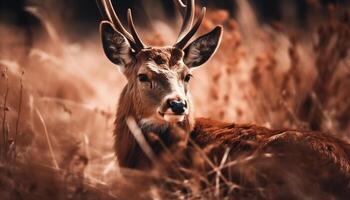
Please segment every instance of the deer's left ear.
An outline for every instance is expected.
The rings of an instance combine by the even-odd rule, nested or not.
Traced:
[[[220,43],[222,35],[223,30],[222,26],[217,26],[210,32],[200,37],[187,46],[185,50],[184,51],[185,55],[184,58],[184,62],[189,68],[196,67],[200,66],[206,62],[210,59],[217,49]]]

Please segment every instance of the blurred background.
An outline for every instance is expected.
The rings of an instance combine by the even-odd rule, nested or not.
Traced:
[[[73,29],[64,30],[72,33],[81,31],[96,32],[100,17],[94,0],[63,0],[59,2],[51,0],[18,0],[14,1],[8,0],[0,0],[1,20],[18,26],[38,27],[40,23],[38,19],[26,12],[25,8],[29,6],[40,6],[44,9],[51,9],[51,11],[45,11],[58,18],[63,23]],[[311,6],[321,6],[323,11],[326,6],[331,4],[341,6],[345,6],[349,4],[347,0],[287,0],[283,1],[273,0],[265,0],[263,1],[255,0],[248,1],[254,9],[258,18],[259,22],[266,23],[272,23],[278,21],[286,21],[294,25],[307,26],[311,23],[309,16],[314,14],[315,10]],[[158,19],[165,16],[167,20],[173,20],[176,15],[172,1],[150,0],[145,1],[139,0],[119,0],[118,2],[114,1],[115,6],[117,3],[116,9],[124,23],[126,19],[126,12],[127,8],[132,8],[135,13],[136,21],[142,26],[149,27],[151,21],[154,17]],[[197,5],[204,6],[215,9],[225,9],[232,17],[236,15],[239,7],[236,1],[232,0],[222,0],[218,1],[210,0],[197,1]],[[324,15],[326,12],[318,13],[321,11],[317,9],[318,15]],[[156,8],[158,12],[151,12],[155,10]]]
[[[94,0],[0,0],[0,94],[1,162],[10,160],[18,162],[36,176],[42,177],[42,171],[51,170],[64,178],[68,195],[75,195],[85,180],[91,185],[99,185],[104,190],[114,185],[120,169],[116,162],[113,151],[113,122],[118,98],[126,80],[106,58],[101,47],[98,28],[101,18]],[[195,71],[190,87],[193,96],[196,116],[210,117],[218,120],[242,123],[253,123],[274,129],[285,128],[313,130],[319,130],[350,140],[350,90],[350,29],[349,0],[197,0],[196,7],[207,6],[208,12],[198,35],[208,32],[217,24],[224,25],[224,34],[222,43],[217,53],[210,62]],[[127,8],[132,8],[135,18],[136,26],[147,44],[159,46],[170,45],[175,41],[181,24],[181,19],[171,0],[114,0],[113,2],[120,19],[125,22]],[[0,184],[1,195],[11,196],[15,179],[24,185],[17,193],[28,192],[31,183],[25,182],[14,173],[9,179],[6,175],[4,180],[12,184]],[[58,188],[43,185],[49,191],[53,192]],[[23,172],[20,176],[30,175]]]

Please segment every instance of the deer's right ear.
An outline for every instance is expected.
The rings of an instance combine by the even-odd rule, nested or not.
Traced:
[[[100,25],[100,29],[102,40],[103,48],[106,55],[111,62],[119,66],[123,69],[126,65],[132,61],[132,53],[130,45],[126,38],[119,32],[117,31],[111,23],[107,21],[103,21]]]

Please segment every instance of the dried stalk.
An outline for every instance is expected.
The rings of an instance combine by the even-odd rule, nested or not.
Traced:
[[[7,100],[9,91],[9,87],[7,73],[7,68],[5,68],[4,75],[3,75],[6,81],[6,90],[4,98],[3,109],[3,119],[2,123],[3,133],[3,148],[0,149],[3,150],[2,154],[5,158],[7,150],[7,145],[6,128],[6,120],[7,104]]]
[[[22,107],[23,91],[23,76],[24,72],[22,72],[22,75],[20,79],[20,95],[19,97],[18,112],[16,124],[15,134],[14,141],[14,147],[16,147],[17,138],[19,125],[21,113]]]
[[[43,126],[44,130],[44,131],[48,145],[49,149],[52,159],[54,165],[56,169],[59,169],[59,166],[55,155],[53,149],[51,141],[49,137],[49,136],[45,122],[39,110],[36,108],[35,110]]]
[[[130,117],[128,117],[126,121],[131,133],[132,133],[138,143],[139,143],[140,147],[146,155],[153,163],[156,163],[156,157],[152,149],[146,140],[143,135],[134,118]]]

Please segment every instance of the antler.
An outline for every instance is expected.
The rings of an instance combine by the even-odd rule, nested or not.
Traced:
[[[102,16],[104,20],[110,21],[118,31],[124,35],[129,42],[131,46],[135,51],[139,51],[147,47],[145,45],[141,40],[136,30],[133,20],[132,14],[130,8],[128,11],[128,23],[131,34],[126,30],[120,21],[116,13],[110,0],[96,0],[98,6]],[[195,8],[194,4],[195,0],[186,0],[186,5],[180,0],[173,0],[176,6],[179,10],[184,20],[180,31],[178,39],[174,47],[181,49],[183,49],[191,38],[192,38],[197,31],[203,20],[205,15],[206,9],[207,8],[203,7],[201,13],[196,22],[194,26],[192,26],[195,12]],[[188,31],[186,30],[191,29]]]
[[[186,12],[186,5],[184,4],[183,3],[181,0],[173,0],[174,3],[177,8],[178,10],[179,8],[180,14],[181,14],[183,18],[185,18]]]
[[[107,20],[111,22],[118,31],[124,35],[129,42],[132,48],[136,51],[140,51],[140,50],[145,48],[144,44],[138,35],[135,28],[132,17],[130,8],[128,11],[128,23],[132,34],[129,33],[124,27],[120,21],[115,11],[111,2],[111,0],[96,0],[97,5],[104,20]]]
[[[189,27],[191,27],[193,22],[195,9],[194,4],[194,0],[187,0],[187,6],[183,4],[184,3],[180,0],[173,0],[174,3],[179,10],[183,19],[184,19],[183,24],[182,24],[178,38],[182,38],[183,36],[183,35],[188,28]]]
[[[194,26],[184,35],[184,34],[188,28],[192,26],[195,11],[194,0],[187,0],[187,5],[185,6],[182,1],[183,0],[173,0],[176,6],[180,11],[181,14],[184,19],[180,32],[178,39],[174,47],[181,49],[183,49],[191,38],[192,38],[197,31],[201,24],[204,18],[206,12],[206,8],[204,6],[202,9],[201,13],[196,22]]]
[[[135,40],[135,41],[141,48],[141,49],[145,48],[145,46],[141,39],[140,38],[137,32],[134,24],[132,15],[131,10],[132,9],[128,9],[128,20],[129,28],[131,31],[132,36]]]

